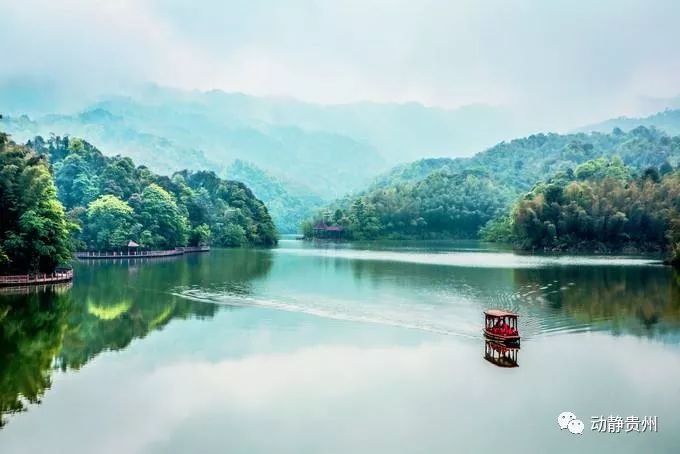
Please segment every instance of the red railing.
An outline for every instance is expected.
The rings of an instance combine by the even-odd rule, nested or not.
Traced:
[[[73,279],[73,273],[70,269],[69,271],[55,272],[50,274],[44,273],[20,275],[8,275],[0,276],[0,285],[23,285],[42,284],[58,282],[65,282]]]

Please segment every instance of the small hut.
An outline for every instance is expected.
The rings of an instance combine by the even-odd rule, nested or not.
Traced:
[[[136,252],[140,246],[139,244],[131,240],[129,240],[127,247],[128,248],[127,255],[136,255]],[[132,252],[131,250],[132,248]]]

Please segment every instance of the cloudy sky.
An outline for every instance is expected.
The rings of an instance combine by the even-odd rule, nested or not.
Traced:
[[[417,101],[429,105],[452,107],[473,103],[505,105],[537,118],[551,118],[557,124],[578,124],[619,114],[639,113],[640,99],[680,95],[680,3],[676,0],[523,1],[501,0],[389,0],[333,0],[329,1],[227,0],[0,0],[0,80],[26,77],[47,78],[81,93],[116,90],[136,82],[151,81],[175,87],[237,91],[261,95],[289,96],[314,102],[339,103],[361,100],[386,101]]]

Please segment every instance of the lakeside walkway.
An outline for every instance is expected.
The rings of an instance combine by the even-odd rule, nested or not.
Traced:
[[[188,253],[207,252],[211,251],[209,246],[199,246],[197,247],[182,247],[169,250],[147,251],[140,251],[102,252],[96,251],[76,252],[75,257],[79,259],[84,259],[88,260],[93,259],[119,259],[156,258],[169,257],[187,254]]]
[[[37,285],[70,282],[73,278],[73,270],[67,270],[69,271],[57,272],[49,274],[44,273],[20,275],[8,275],[0,276],[0,287],[9,286],[22,286]]]

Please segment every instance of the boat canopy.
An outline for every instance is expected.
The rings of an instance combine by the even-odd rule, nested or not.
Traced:
[[[505,317],[516,318],[519,316],[513,312],[496,309],[490,309],[484,311],[484,314],[488,316],[489,317]]]

